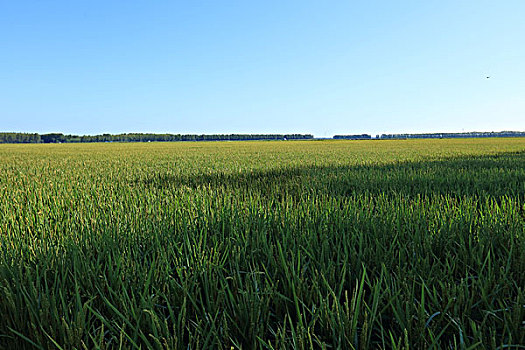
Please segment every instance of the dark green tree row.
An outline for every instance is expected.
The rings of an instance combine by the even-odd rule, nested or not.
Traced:
[[[525,132],[511,131],[503,131],[501,132],[473,132],[451,133],[431,133],[409,134],[382,134],[377,138],[384,139],[414,139],[437,138],[435,139],[444,138],[476,138],[499,137],[525,137]]]
[[[88,142],[141,142],[186,141],[229,141],[252,140],[290,140],[313,139],[313,135],[309,134],[214,134],[210,135],[184,134],[157,134],[135,133],[118,134],[86,135],[82,136],[76,135],[65,135],[61,133],[53,133],[40,135],[36,133],[32,134],[26,133],[0,133],[0,143],[65,143]]]
[[[38,143],[42,142],[41,137],[39,134],[35,133],[11,133],[7,132],[5,133],[0,133],[0,143]]]
[[[371,135],[367,134],[360,134],[358,135],[337,135],[333,136],[333,139],[341,139],[354,140],[371,139]]]

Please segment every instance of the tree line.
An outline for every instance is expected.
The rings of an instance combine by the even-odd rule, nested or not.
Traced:
[[[383,139],[428,139],[457,138],[476,138],[499,137],[525,137],[525,132],[513,131],[503,131],[499,132],[472,132],[450,133],[430,133],[408,134],[386,134],[378,135],[378,138]]]
[[[212,134],[208,135],[204,134],[163,134],[141,133],[110,134],[92,135],[65,135],[61,133],[50,133],[46,134],[2,132],[0,135],[0,143],[72,143],[95,142],[151,142],[196,141],[230,141],[253,140],[300,140],[313,139],[313,135],[309,134]]]
[[[0,143],[40,143],[41,141],[41,137],[39,134],[35,133],[19,133],[3,132],[5,133],[0,133]]]
[[[503,131],[501,132],[472,132],[450,133],[424,133],[412,134],[408,133],[400,134],[386,134],[376,135],[375,139],[432,139],[455,138],[477,138],[500,137],[525,137],[525,132],[513,131]],[[358,134],[354,135],[337,135],[333,136],[333,139],[358,140],[372,139],[372,136],[368,134]]]
[[[333,139],[337,139],[354,140],[372,139],[371,135],[367,134],[360,134],[358,135],[337,135],[333,136]]]

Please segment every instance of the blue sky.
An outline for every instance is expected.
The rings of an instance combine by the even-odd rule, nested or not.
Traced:
[[[0,1],[0,131],[61,132],[79,134],[134,132],[202,133],[312,133],[319,137],[335,134],[396,132],[525,130],[525,0],[405,1],[144,1],[41,1]]]

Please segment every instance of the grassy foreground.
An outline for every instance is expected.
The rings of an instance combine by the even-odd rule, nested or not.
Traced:
[[[514,348],[525,343],[525,139],[459,140],[242,142],[115,144],[0,145],[0,348],[79,349],[148,348],[166,349],[241,348],[247,349],[318,348],[362,349],[373,348]]]

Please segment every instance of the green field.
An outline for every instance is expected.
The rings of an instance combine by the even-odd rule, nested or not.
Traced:
[[[489,348],[510,349],[525,346],[525,139],[498,139],[377,141],[327,141],[0,145],[0,349],[91,349],[322,348],[356,349],[379,348]]]

